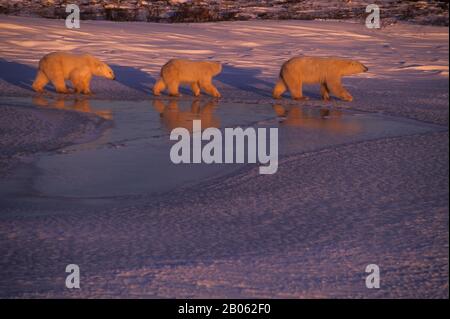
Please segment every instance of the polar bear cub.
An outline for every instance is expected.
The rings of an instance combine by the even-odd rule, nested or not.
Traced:
[[[44,56],[39,62],[38,72],[35,80],[32,86],[35,91],[42,92],[44,87],[50,81],[53,85],[58,93],[70,93],[66,87],[65,80],[70,80],[72,83],[76,92],[86,94],[91,94],[90,86],[90,82],[93,75],[115,80],[115,74],[108,65],[93,56],[88,54],[78,55],[61,52],[54,52]]]
[[[352,101],[354,97],[341,85],[341,77],[369,71],[367,67],[358,61],[347,59],[343,59],[331,57],[313,57],[304,56],[300,57],[295,57],[289,60],[282,65],[280,73],[280,77],[273,91],[273,97],[279,99],[284,92],[288,89],[293,99],[308,99],[302,95],[302,84],[314,84],[319,83],[321,86],[321,95],[324,100],[330,100],[330,92],[339,98],[345,101]]]
[[[220,63],[207,61],[195,61],[180,59],[172,59],[163,66],[160,73],[161,77],[156,83],[153,88],[153,94],[159,96],[161,92],[167,88],[170,96],[179,96],[179,84],[189,84],[193,92],[194,96],[199,96],[201,90],[214,97],[221,97],[220,93],[212,83],[212,78],[217,75],[222,71],[222,67]]]

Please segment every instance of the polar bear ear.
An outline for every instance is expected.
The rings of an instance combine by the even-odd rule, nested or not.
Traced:
[[[95,63],[95,67],[96,71],[99,75],[104,75],[105,72],[106,74],[106,71],[105,64],[99,61]]]

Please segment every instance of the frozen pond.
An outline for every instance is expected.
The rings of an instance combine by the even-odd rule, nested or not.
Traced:
[[[192,128],[192,119],[202,120],[202,128],[215,127],[223,130],[228,127],[275,127],[279,129],[279,158],[294,154],[315,151],[334,146],[381,138],[423,133],[443,129],[441,127],[379,114],[357,112],[314,105],[314,103],[256,104],[223,103],[204,97],[198,100],[172,99],[132,101],[115,101],[79,99],[56,100],[40,97],[32,99],[2,98],[10,105],[65,109],[80,112],[90,112],[109,120],[109,125],[99,138],[87,143],[75,145],[40,155],[31,165],[24,165],[13,178],[1,182],[1,191],[10,204],[18,199],[25,200],[52,198],[89,200],[94,199],[111,200],[122,197],[160,193],[187,186],[212,178],[229,174],[245,165],[260,165],[256,164],[173,164],[169,157],[170,149],[174,142],[169,140],[170,131],[177,127]]]

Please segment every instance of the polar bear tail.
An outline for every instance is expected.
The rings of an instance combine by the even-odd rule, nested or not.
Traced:
[[[273,93],[273,98],[278,99],[280,99],[282,94],[287,90],[287,88],[284,81],[282,77],[280,75],[280,77],[274,88]]]

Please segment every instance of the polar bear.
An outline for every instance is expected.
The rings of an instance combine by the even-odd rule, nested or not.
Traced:
[[[99,76],[114,80],[115,76],[114,73],[108,65],[93,56],[88,54],[78,55],[60,52],[54,52],[44,56],[39,62],[38,72],[35,80],[32,86],[35,91],[42,92],[46,84],[51,81],[58,93],[70,93],[66,87],[65,80],[70,80],[72,83],[76,92],[86,94],[91,94],[90,87],[90,82],[92,75]]]
[[[308,99],[302,95],[302,84],[313,84],[320,83],[321,87],[321,94],[323,99],[327,101],[330,99],[330,92],[344,101],[352,101],[354,97],[341,85],[341,77],[369,71],[367,67],[358,61],[331,57],[313,57],[304,56],[300,57],[295,57],[289,60],[282,65],[280,73],[280,77],[273,91],[273,97],[278,100],[288,88],[293,99]]]
[[[199,96],[201,89],[211,96],[219,98],[221,96],[218,90],[212,83],[212,78],[217,75],[222,71],[222,67],[220,63],[207,61],[193,61],[181,59],[172,59],[163,66],[160,73],[161,77],[156,83],[153,88],[153,95],[158,96],[167,87],[170,96],[180,96],[178,89],[180,84],[190,84],[194,96]]]

